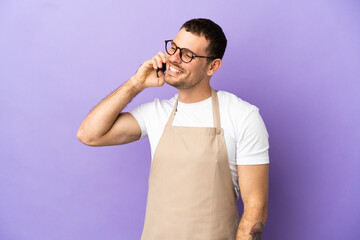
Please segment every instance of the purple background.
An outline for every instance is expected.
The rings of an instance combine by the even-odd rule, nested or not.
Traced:
[[[358,225],[360,221],[360,176],[359,126],[360,80],[360,1],[330,0],[217,1],[124,1],[106,0],[102,1],[68,0],[55,1],[37,0],[27,1],[1,0],[0,5],[0,77],[1,81],[0,208],[0,240],[58,240],[139,239],[142,231],[147,193],[147,183],[150,164],[150,148],[147,139],[127,145],[95,148],[85,146],[76,139],[76,132],[81,122],[94,106],[133,75],[139,65],[163,49],[163,40],[173,38],[184,21],[196,17],[209,17],[222,27],[228,39],[228,47],[223,60],[223,66],[211,81],[214,88],[228,91],[259,107],[270,136],[270,185],[268,222],[262,239],[357,239],[360,233]],[[175,88],[165,87],[144,90],[126,107],[127,111],[154,98],[169,98],[176,93]]]

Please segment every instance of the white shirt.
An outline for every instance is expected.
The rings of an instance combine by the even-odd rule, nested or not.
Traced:
[[[264,123],[259,113],[259,109],[255,106],[247,102],[242,100],[233,94],[223,91],[218,91],[219,106],[221,126],[224,131],[224,136],[229,159],[229,165],[238,199],[240,192],[238,181],[237,165],[248,165],[265,164],[269,163],[269,158],[268,154],[269,144],[268,140],[269,136]],[[151,147],[151,152],[152,158],[165,126],[179,94],[177,94],[169,100],[163,100],[155,99],[151,102],[143,104],[132,110],[130,112],[135,118],[139,124],[142,132],[141,138],[148,136]],[[212,101],[211,97],[202,101],[194,103],[183,103],[179,101],[176,114],[173,122],[173,126],[203,127],[214,127],[212,108]]]

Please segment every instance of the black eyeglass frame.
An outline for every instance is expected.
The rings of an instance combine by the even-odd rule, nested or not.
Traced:
[[[196,55],[189,49],[185,48],[181,48],[176,45],[173,41],[174,40],[165,40],[165,48],[166,52],[170,55],[174,55],[177,51],[179,48],[180,52],[180,57],[181,61],[185,63],[189,63],[195,58],[201,58],[216,59],[217,57],[202,56]],[[182,51],[183,49],[187,50],[192,54],[191,59],[187,62],[183,60],[182,55]],[[167,45],[168,42],[172,42],[172,44],[174,44],[176,48],[174,52],[174,53],[171,54],[168,52]]]

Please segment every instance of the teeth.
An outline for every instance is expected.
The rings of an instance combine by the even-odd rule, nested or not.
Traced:
[[[182,72],[176,69],[171,66],[169,67],[172,72],[180,73]]]

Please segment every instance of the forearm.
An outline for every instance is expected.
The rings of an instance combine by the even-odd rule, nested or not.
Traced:
[[[77,134],[79,138],[86,139],[89,141],[103,136],[112,126],[120,113],[125,107],[143,88],[132,79],[134,78],[130,78],[130,79],[108,96],[104,99],[98,104],[92,110],[84,120],[80,126]]]
[[[267,208],[265,207],[248,207],[246,208],[245,208],[242,216],[240,222],[239,226],[237,231],[236,240],[260,240],[263,231],[266,223],[267,215]]]

